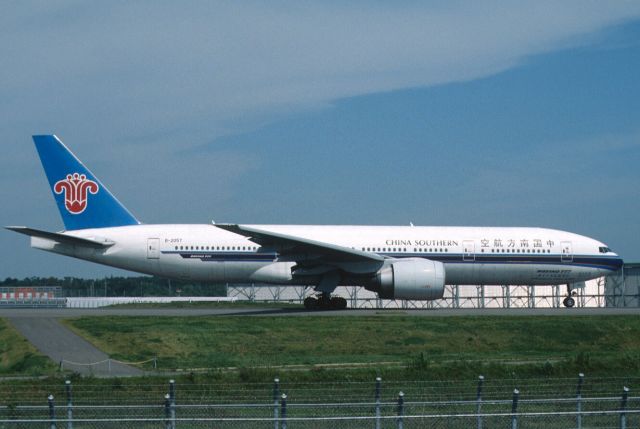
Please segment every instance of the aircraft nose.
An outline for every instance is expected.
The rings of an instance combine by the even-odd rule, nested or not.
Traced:
[[[612,260],[612,264],[615,270],[621,269],[624,264],[624,262],[622,258],[616,255],[617,256],[613,259]]]

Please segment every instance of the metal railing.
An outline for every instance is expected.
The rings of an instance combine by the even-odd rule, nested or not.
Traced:
[[[470,398],[458,400],[428,400],[412,397],[401,390],[392,397],[387,393],[383,394],[382,380],[377,378],[370,391],[372,395],[369,400],[361,400],[363,395],[346,400],[337,396],[334,401],[311,401],[292,386],[292,395],[283,392],[279,378],[273,381],[272,389],[263,389],[262,400],[251,402],[216,403],[203,398],[180,396],[175,381],[170,380],[163,397],[152,399],[145,396],[142,403],[125,403],[126,395],[118,395],[121,401],[104,405],[93,403],[76,403],[71,381],[67,380],[61,398],[57,398],[50,394],[38,404],[25,405],[13,404],[8,405],[0,404],[0,428],[26,428],[47,426],[51,429],[63,428],[154,427],[167,429],[209,427],[302,428],[411,428],[415,427],[482,428],[502,427],[516,429],[520,426],[530,428],[626,428],[640,426],[640,397],[630,396],[630,389],[625,386],[618,395],[585,396],[584,375],[579,374],[575,395],[554,397],[524,396],[522,389],[513,389],[510,397],[498,397],[493,393],[487,397],[485,379],[481,375],[477,381],[474,398],[461,391],[458,396]],[[447,391],[445,396],[456,396],[455,392]]]

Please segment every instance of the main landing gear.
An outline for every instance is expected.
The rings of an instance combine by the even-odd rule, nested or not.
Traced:
[[[568,295],[563,301],[563,305],[568,308],[571,308],[575,306],[575,299],[572,297],[576,294],[572,290],[569,284],[567,284],[567,295]]]
[[[310,296],[304,299],[304,305],[307,310],[339,310],[346,309],[347,305],[346,299],[338,296],[332,296],[327,293],[322,293],[317,296]]]

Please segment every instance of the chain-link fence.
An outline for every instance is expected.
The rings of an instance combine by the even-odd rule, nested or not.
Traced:
[[[111,390],[112,401],[88,401],[75,393],[70,380],[65,383],[59,396],[50,395],[32,403],[24,396],[25,403],[11,402],[0,403],[0,428],[141,428],[306,428],[474,428],[478,429],[499,428],[628,428],[640,426],[640,397],[631,396],[629,388],[623,387],[615,394],[601,386],[596,390],[580,375],[577,380],[560,379],[540,380],[537,386],[571,384],[572,395],[568,396],[559,390],[556,394],[543,389],[536,391],[534,381],[521,382],[523,386],[538,392],[530,395],[517,389],[497,395],[497,389],[481,377],[475,382],[474,391],[455,391],[444,383],[437,385],[443,392],[421,391],[412,382],[406,382],[406,392],[396,390],[398,383],[389,383],[396,393],[392,395],[379,378],[364,389],[365,383],[347,383],[341,391],[339,383],[308,385],[303,390],[297,385],[281,385],[277,378],[272,384],[260,384],[262,395],[256,395],[257,390],[240,400],[212,401],[210,395],[198,396],[193,394],[196,387],[208,392],[229,388],[242,389],[247,385],[177,386],[173,380],[164,385],[165,395],[147,395],[143,392],[118,394]],[[615,384],[619,379],[608,379],[607,387]],[[285,394],[283,387],[290,387],[292,395]]]

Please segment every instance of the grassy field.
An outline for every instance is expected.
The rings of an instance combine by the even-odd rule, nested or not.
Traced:
[[[570,397],[575,394],[578,371],[586,374],[583,392],[587,396],[619,396],[623,385],[635,391],[640,382],[640,317],[625,316],[521,317],[410,317],[395,312],[363,317],[342,316],[266,317],[261,316],[169,317],[89,317],[67,320],[66,324],[115,358],[126,361],[139,361],[158,356],[158,374],[139,378],[101,379],[62,374],[43,380],[0,380],[0,404],[42,404],[49,392],[58,398],[64,398],[64,378],[71,377],[78,404],[141,403],[159,403],[166,392],[168,378],[176,378],[181,403],[268,402],[272,396],[272,380],[277,376],[292,401],[307,402],[361,401],[371,399],[376,376],[383,378],[383,398],[392,402],[401,389],[413,400],[473,399],[479,374],[486,376],[485,391],[486,398],[509,399],[514,388],[520,388],[523,398]],[[24,374],[51,373],[53,364],[40,357],[5,323],[0,323],[0,340],[3,362],[9,362],[13,372]],[[348,368],[311,365],[350,363]],[[162,372],[183,369],[177,373]]]
[[[640,317],[621,316],[525,317],[468,317],[444,318],[412,317],[395,314],[363,317],[334,317],[316,316],[294,317],[257,317],[235,316],[196,317],[86,317],[65,321],[70,327],[116,359],[127,361],[141,361],[157,356],[160,370],[203,368],[217,370],[233,367],[246,371],[270,370],[274,373],[286,370],[283,366],[304,366],[340,364],[367,365],[367,370],[350,371],[395,373],[402,371],[427,375],[433,378],[469,378],[481,373],[502,377],[521,375],[571,376],[581,371],[599,375],[635,375],[640,373]]]
[[[52,374],[56,368],[54,364],[46,357],[38,353],[36,349],[10,325],[5,319],[0,319],[0,375],[11,375],[15,374],[26,375]]]

